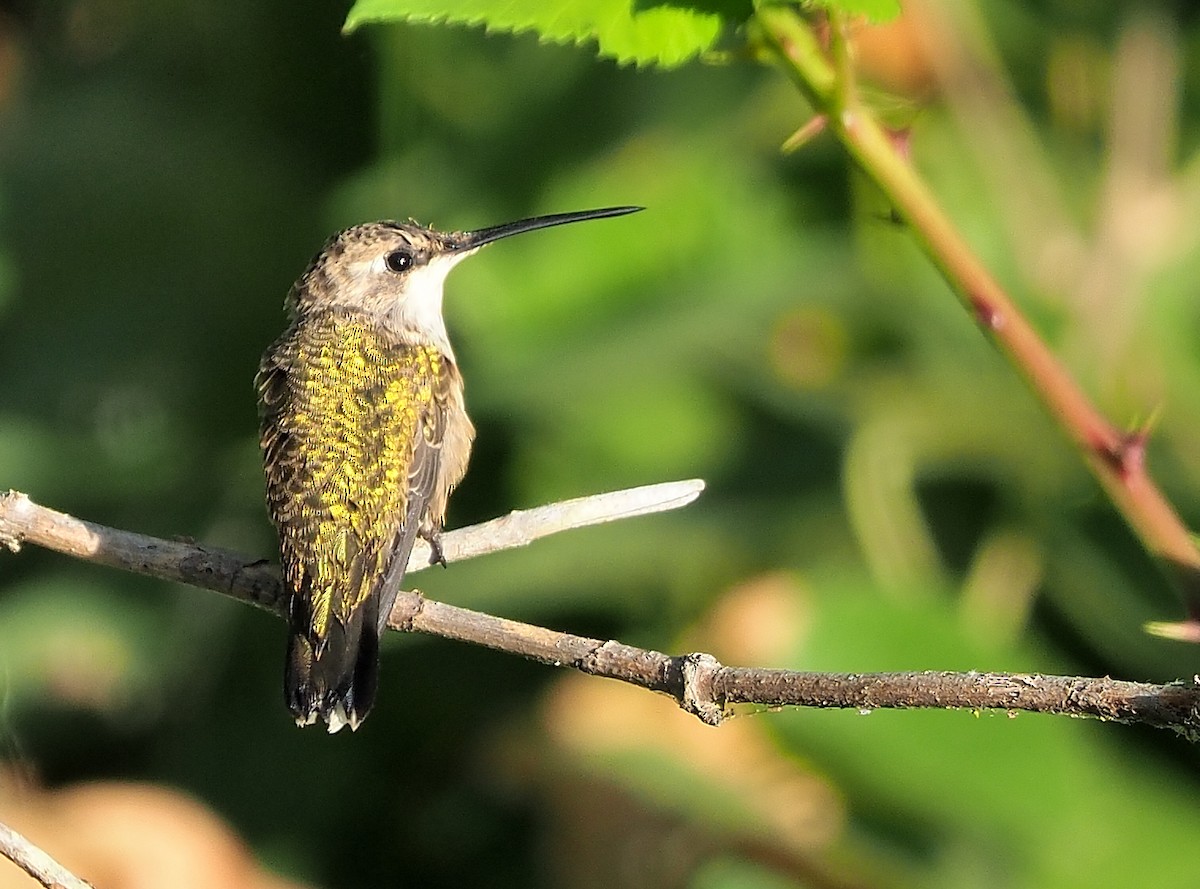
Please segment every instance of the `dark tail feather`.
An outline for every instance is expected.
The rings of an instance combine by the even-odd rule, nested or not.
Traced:
[[[310,725],[321,719],[333,734],[347,724],[355,731],[374,705],[378,681],[379,651],[377,620],[377,603],[373,597],[352,613],[345,626],[336,620],[331,621],[327,641],[318,654],[306,632],[293,628],[288,645],[284,687],[287,704],[299,725]]]

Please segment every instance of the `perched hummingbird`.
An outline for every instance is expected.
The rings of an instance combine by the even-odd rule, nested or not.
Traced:
[[[347,724],[355,729],[372,708],[377,688],[379,639],[399,590],[416,536],[429,540],[435,561],[442,561],[437,537],[443,526],[448,497],[465,472],[475,430],[464,408],[463,384],[442,316],[443,281],[457,263],[492,241],[539,228],[636,212],[637,207],[621,207],[536,217],[471,232],[442,233],[414,224],[387,221],[354,226],[333,236],[290,290],[286,303],[291,325],[264,355],[256,380],[269,510],[279,533],[290,635],[285,668],[285,699],[299,726],[322,719],[334,733]]]

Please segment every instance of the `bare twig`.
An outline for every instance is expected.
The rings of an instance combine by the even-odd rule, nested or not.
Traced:
[[[1192,741],[1200,740],[1200,678],[1162,685],[1098,678],[1029,674],[928,672],[841,674],[795,673],[788,671],[723,668],[714,679],[715,692],[727,702],[750,701],[771,706],[791,705],[867,709],[890,708],[998,709],[1093,717],[1108,721],[1136,723],[1175,730]]]
[[[73,874],[38,847],[3,823],[0,823],[0,854],[11,861],[48,889],[92,889],[91,885]]]
[[[19,491],[0,494],[0,546],[16,551],[26,542],[107,566],[215,591],[278,613],[282,589],[277,566],[227,550],[199,545],[186,540],[165,540],[96,524],[38,505]],[[560,531],[679,508],[697,499],[705,484],[699,479],[651,485],[583,497],[520,511],[481,524],[445,533],[439,542],[448,563],[521,546]],[[416,542],[406,572],[414,573],[430,566],[430,547],[425,541]]]
[[[1005,709],[1060,714],[1169,728],[1193,741],[1200,740],[1200,681],[1154,685],[1093,678],[967,672],[836,674],[724,666],[707,653],[690,653],[677,656],[543,628],[426,599],[415,591],[400,594],[389,619],[392,628],[442,636],[621,681],[672,696],[682,708],[712,726],[721,723],[732,704],[862,709],[919,708]],[[16,550],[24,541],[126,570],[214,590],[278,613],[282,592],[277,569],[264,561],[188,543],[166,541],[100,526],[39,506],[21,493],[0,494],[0,543]],[[445,556],[458,559],[523,544],[554,530],[683,505],[699,494],[699,482],[683,482],[549,505],[444,535]]]

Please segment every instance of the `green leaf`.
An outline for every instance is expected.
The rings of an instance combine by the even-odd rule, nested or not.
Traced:
[[[864,16],[874,23],[881,23],[889,21],[897,17],[901,11],[900,0],[810,0],[813,4],[827,9],[839,11],[851,15],[860,15]]]
[[[706,11],[649,0],[566,0],[556,3],[539,0],[357,0],[348,15],[343,30],[348,34],[363,24],[380,22],[481,24],[490,32],[536,32],[540,41],[578,44],[594,42],[599,55],[615,59],[618,63],[675,67],[711,49],[725,24],[741,22],[750,12],[750,5],[736,2],[705,3]]]

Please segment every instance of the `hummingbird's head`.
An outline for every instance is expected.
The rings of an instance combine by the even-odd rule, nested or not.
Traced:
[[[394,328],[400,336],[435,342],[449,352],[442,314],[443,282],[452,267],[475,251],[458,247],[448,236],[412,223],[384,222],[360,224],[339,232],[328,241],[293,288],[289,301],[294,314],[338,308],[368,313]]]
[[[404,223],[386,221],[356,225],[333,236],[292,289],[288,303],[293,314],[337,308],[367,312],[390,326],[400,338],[434,343],[448,355],[452,355],[442,315],[443,284],[451,268],[492,241],[539,228],[636,212],[640,207],[619,207],[529,218],[476,231],[442,233],[411,221]]]

